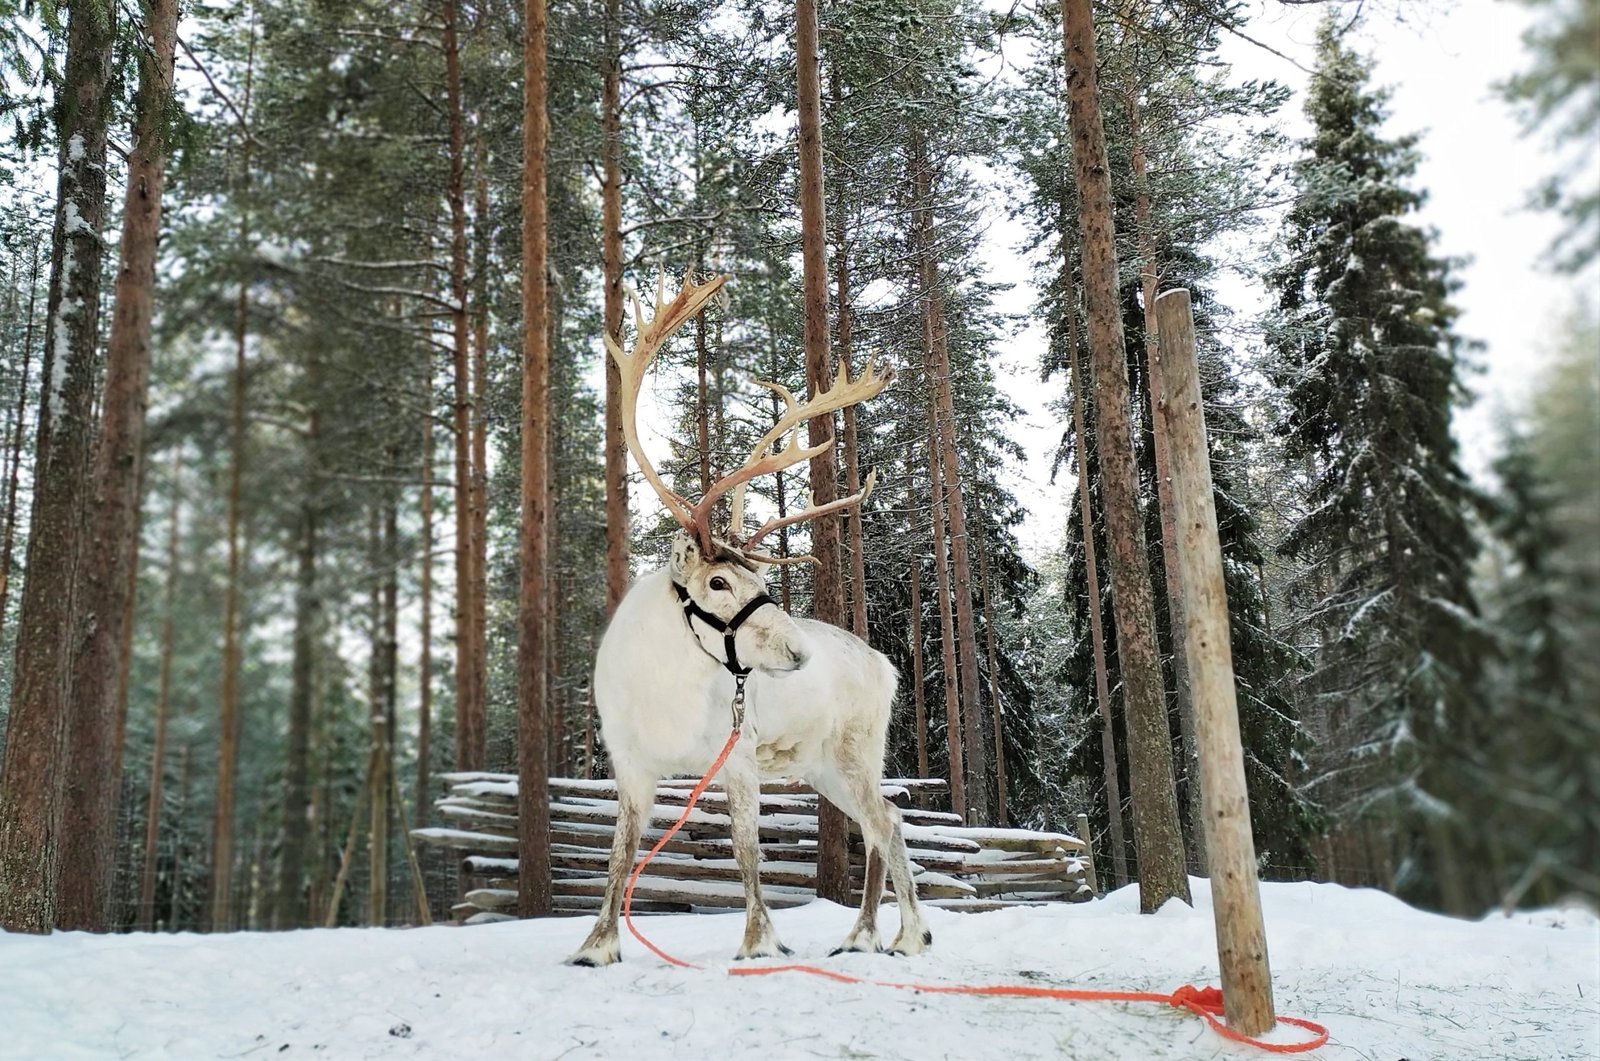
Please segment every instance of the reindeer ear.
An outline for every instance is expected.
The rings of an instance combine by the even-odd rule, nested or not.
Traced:
[[[701,563],[701,551],[693,535],[681,530],[674,535],[670,564],[670,572],[673,579],[681,584],[686,584],[693,570]]]

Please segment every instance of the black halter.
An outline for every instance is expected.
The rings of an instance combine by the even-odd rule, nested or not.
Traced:
[[[778,606],[776,601],[764,592],[751,599],[732,619],[726,621],[702,608],[690,596],[686,587],[673,581],[672,585],[682,606],[686,620],[693,635],[693,619],[698,618],[714,630],[723,634],[726,659],[718,661],[736,678],[743,679],[751,673],[751,668],[741,665],[736,651],[735,638],[739,627],[762,606],[769,605]]]

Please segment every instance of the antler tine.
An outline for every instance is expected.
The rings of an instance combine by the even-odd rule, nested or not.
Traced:
[[[721,274],[699,286],[693,283],[691,274],[686,274],[682,288],[669,304],[665,300],[664,273],[658,275],[655,312],[648,322],[644,319],[641,301],[636,290],[630,288],[628,292],[633,303],[636,331],[632,352],[624,353],[618,336],[604,335],[606,348],[618,365],[622,384],[623,426],[626,443],[644,475],[670,513],[686,529],[696,534],[707,549],[711,545],[709,525],[685,499],[667,487],[643,451],[637,428],[637,408],[642,382],[649,367],[666,341],[677,328],[697,314],[730,277]]]
[[[758,381],[762,385],[774,390],[785,400],[786,408],[776,423],[762,436],[741,468],[714,484],[695,508],[696,513],[708,515],[715,501],[730,490],[738,489],[733,501],[732,533],[736,536],[742,530],[743,510],[743,486],[756,476],[780,471],[825,452],[833,444],[831,438],[815,447],[802,447],[797,436],[799,427],[808,420],[869,399],[877,395],[894,377],[893,368],[883,368],[869,360],[862,373],[852,380],[842,363],[831,386],[802,402],[797,401],[792,393],[780,385]],[[796,435],[786,448],[776,449],[779,442],[793,431]]]
[[[744,502],[748,481],[736,485],[730,495],[730,526],[732,535],[737,538],[742,530],[744,522]],[[799,404],[792,391],[784,385],[763,380],[753,380],[757,385],[767,388],[777,394],[784,403],[786,409],[791,411]],[[771,444],[766,435],[753,451],[749,460],[755,460],[765,456],[767,447]]]
[[[876,470],[869,475],[860,491],[823,505],[813,505],[809,504],[800,511],[766,521],[744,544],[742,549],[747,556],[755,556],[749,550],[769,533],[780,528],[834,513],[862,504],[871,493],[876,483]]]

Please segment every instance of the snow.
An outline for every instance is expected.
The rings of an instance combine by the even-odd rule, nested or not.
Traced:
[[[1261,1052],[1225,1042],[1193,1016],[1165,1006],[930,995],[781,974],[752,978],[725,976],[742,932],[742,915],[732,914],[641,917],[641,928],[668,951],[707,968],[671,969],[625,935],[623,964],[596,971],[560,965],[588,931],[588,917],[406,930],[310,930],[277,934],[0,936],[0,1055],[7,1058],[196,1057],[452,1058],[841,1057],[906,1058],[1265,1058]],[[1382,892],[1305,883],[1264,885],[1263,899],[1279,1012],[1326,1023],[1333,1037],[1317,1059],[1590,1058],[1600,1052],[1600,924],[1586,911],[1550,910],[1469,922],[1418,912]],[[773,913],[777,928],[800,959],[865,977],[952,983],[1020,983],[1169,992],[1181,985],[1217,983],[1209,885],[1195,879],[1196,909],[1170,903],[1157,917],[1140,916],[1132,887],[1095,902],[965,913],[929,908],[935,948],[916,960],[858,954],[826,957],[852,923],[853,912],[820,901]],[[897,914],[887,905],[879,921],[891,940]],[[1274,1038],[1296,1040],[1300,1030],[1280,1025]]]

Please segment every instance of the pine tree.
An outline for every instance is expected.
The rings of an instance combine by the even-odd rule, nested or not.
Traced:
[[[1385,94],[1369,85],[1371,64],[1344,46],[1329,19],[1323,23],[1307,107],[1314,128],[1295,176],[1300,196],[1286,221],[1283,263],[1270,275],[1280,314],[1269,326],[1271,380],[1281,389],[1279,430],[1288,460],[1304,465],[1308,486],[1304,509],[1290,525],[1280,549],[1303,565],[1299,583],[1322,647],[1310,680],[1310,715],[1323,729],[1317,792],[1346,820],[1382,813],[1398,826],[1403,884],[1412,894],[1435,899],[1450,888],[1449,831],[1461,824],[1452,814],[1455,755],[1481,737],[1478,677],[1487,646],[1469,584],[1469,566],[1477,549],[1467,515],[1474,496],[1459,465],[1450,431],[1451,412],[1462,399],[1463,340],[1455,334],[1449,264],[1432,254],[1432,234],[1406,219],[1424,198],[1408,184],[1417,166],[1416,137],[1384,138]]]

